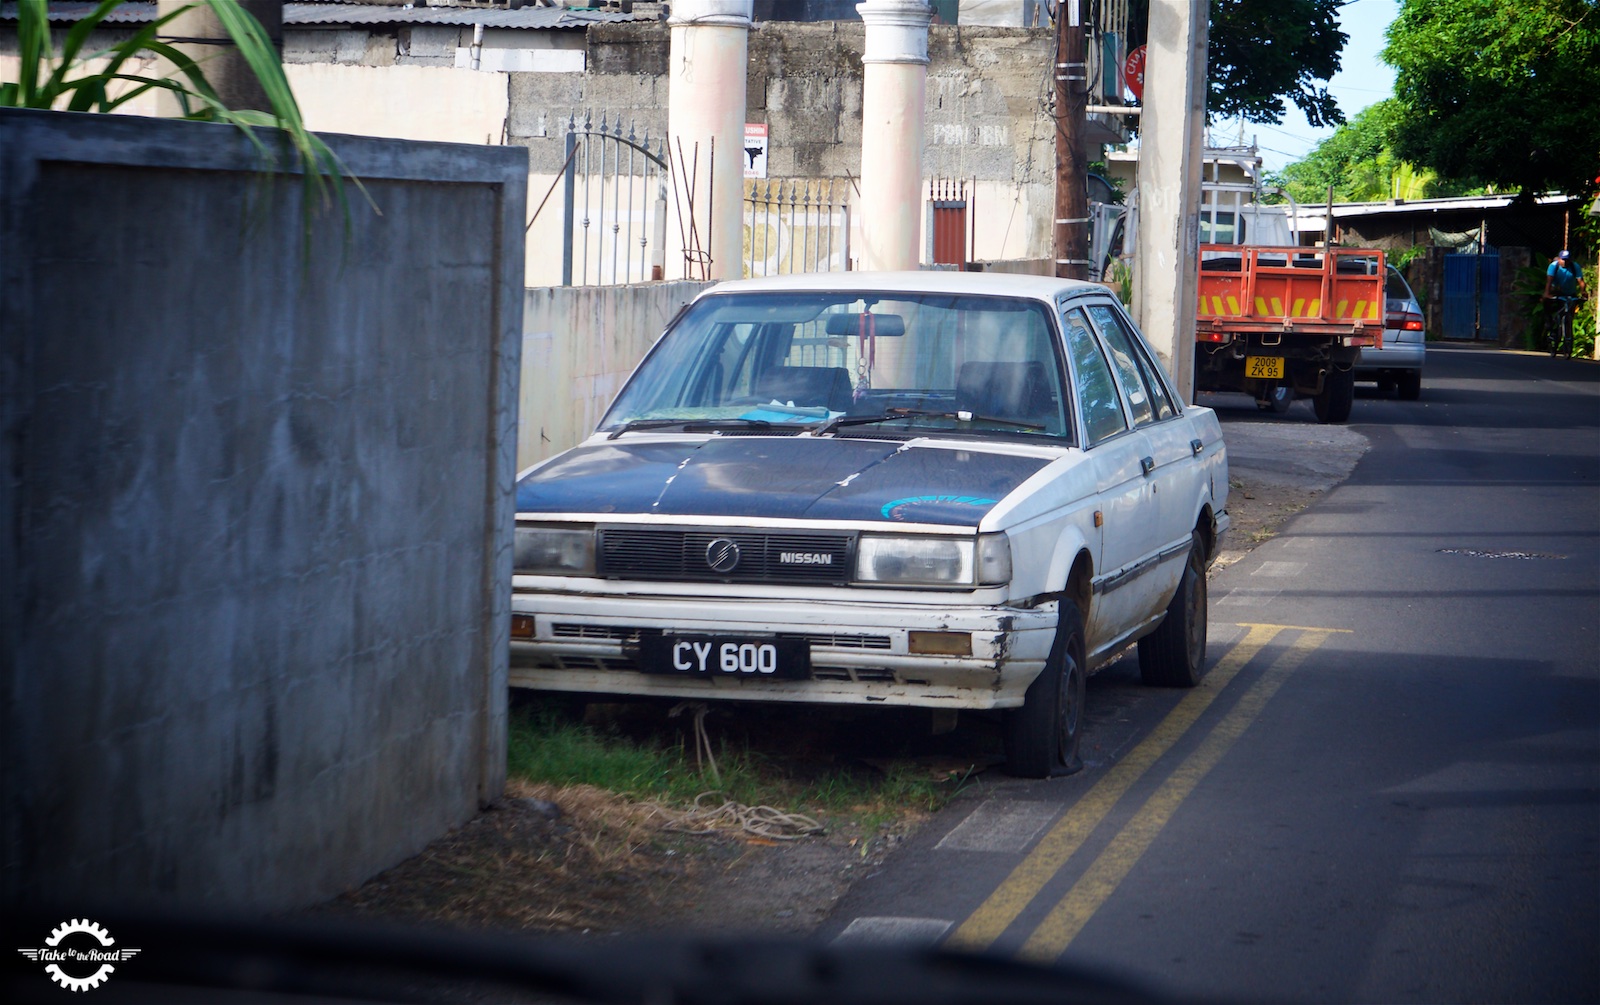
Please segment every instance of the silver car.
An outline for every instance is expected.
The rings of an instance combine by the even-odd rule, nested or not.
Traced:
[[[1425,353],[1425,324],[1422,310],[1411,289],[1396,268],[1388,266],[1385,293],[1385,326],[1381,347],[1362,349],[1355,371],[1355,380],[1376,382],[1381,394],[1398,388],[1399,397],[1405,400],[1416,400],[1420,397]]]

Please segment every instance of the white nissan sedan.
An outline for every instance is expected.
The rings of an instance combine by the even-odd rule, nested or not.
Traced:
[[[705,291],[679,315],[637,369],[589,440],[524,472],[517,483],[511,675],[513,687],[592,694],[1003,710],[1008,771],[1035,778],[1076,770],[1085,676],[1135,641],[1146,684],[1191,687],[1202,676],[1206,634],[1205,572],[1228,525],[1226,448],[1212,410],[1182,403],[1142,336],[1104,286],[1047,278],[947,272],[821,274],[724,283]]]

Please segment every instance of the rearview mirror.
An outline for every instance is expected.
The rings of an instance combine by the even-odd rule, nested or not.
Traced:
[[[886,314],[861,314],[851,313],[829,315],[826,325],[826,333],[831,336],[863,334],[863,318],[871,318],[866,327],[864,332],[880,337],[894,337],[903,336],[906,331],[902,315]]]

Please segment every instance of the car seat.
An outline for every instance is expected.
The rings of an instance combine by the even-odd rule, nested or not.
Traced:
[[[849,372],[841,367],[780,367],[760,375],[753,384],[753,395],[761,400],[776,400],[802,407],[826,406],[830,411],[839,412],[846,411],[852,403],[853,393]]]
[[[1044,363],[1037,361],[1014,362],[973,361],[962,364],[957,376],[956,409],[992,418],[1009,419],[1043,426],[1053,430],[1059,427]]]

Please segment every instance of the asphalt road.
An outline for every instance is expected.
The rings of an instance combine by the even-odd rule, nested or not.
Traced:
[[[1109,968],[1179,997],[1269,1001],[1600,1001],[1600,365],[1484,350],[1431,347],[1422,401],[1406,403],[1359,388],[1351,428],[1371,441],[1350,477],[1211,584],[1208,678],[1192,692],[1145,690],[1127,658],[1091,678],[1084,772],[1045,783],[985,776],[879,872],[856,884],[822,932],[823,937],[933,942]],[[1227,434],[1258,454],[1318,433],[1307,402],[1277,420],[1260,416],[1246,398],[1217,398]]]

